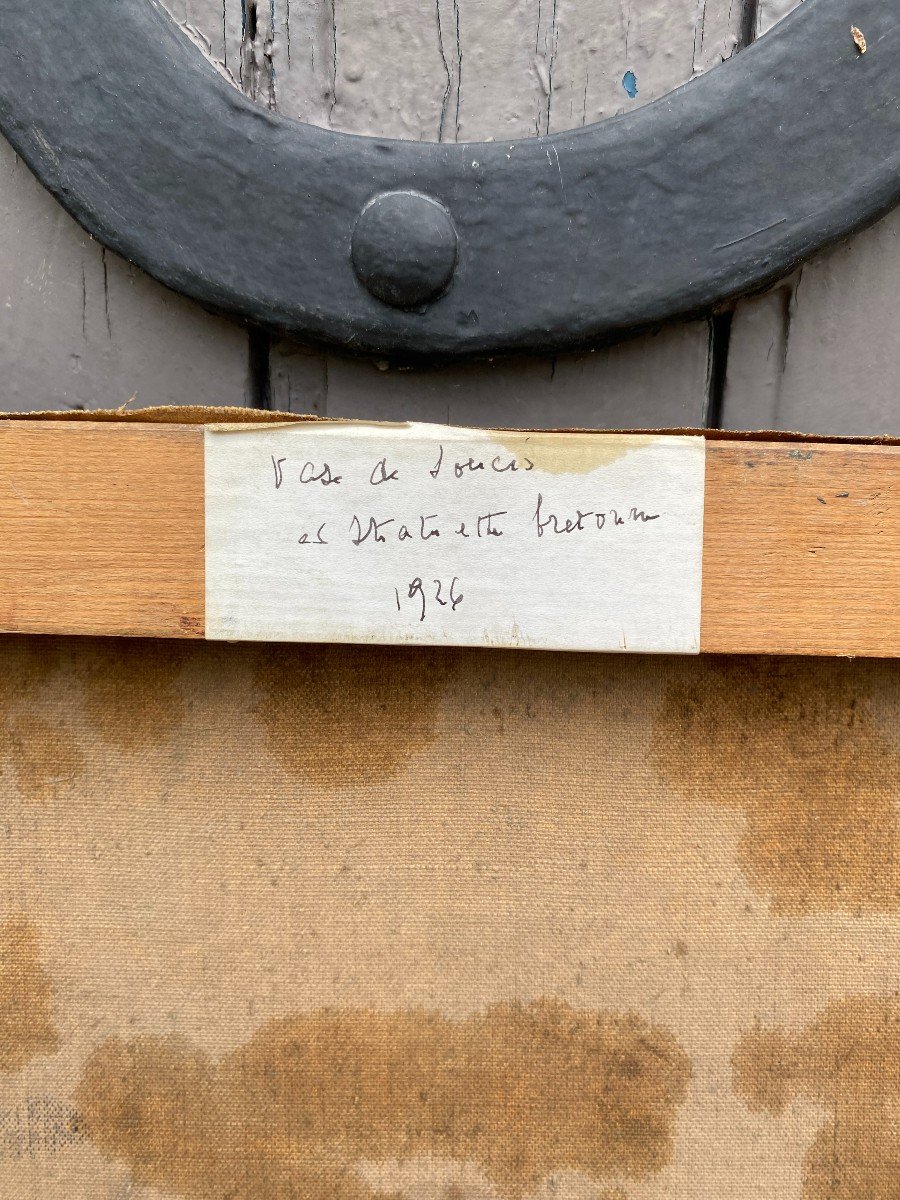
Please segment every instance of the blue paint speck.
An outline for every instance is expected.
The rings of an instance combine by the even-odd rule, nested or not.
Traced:
[[[622,82],[623,87],[628,96],[632,99],[636,98],[638,93],[638,85],[637,78],[634,72],[630,70],[625,73]]]

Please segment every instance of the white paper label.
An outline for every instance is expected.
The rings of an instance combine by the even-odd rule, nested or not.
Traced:
[[[211,426],[206,429],[206,631],[211,639],[474,645],[578,650],[695,653],[699,651],[705,449],[703,438],[648,435],[507,433],[423,425],[396,426],[324,422],[263,427]]]

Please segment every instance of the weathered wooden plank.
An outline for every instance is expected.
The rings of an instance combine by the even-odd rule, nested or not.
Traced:
[[[93,241],[41,187],[5,141],[0,140],[0,262],[2,266],[2,320],[0,324],[0,406],[3,410],[114,407],[130,402],[137,406],[176,403],[190,395],[210,404],[243,404],[248,398],[247,337],[237,326],[209,315],[194,304],[174,294]]]
[[[197,637],[204,632],[204,478],[202,426],[113,421],[0,422],[0,474],[7,483],[0,496],[0,628],[11,631]],[[715,439],[707,441],[701,648],[705,652],[900,656],[900,446]]]
[[[273,407],[339,415],[424,416],[468,422],[474,413],[495,423],[628,425],[703,422],[708,394],[710,342],[707,323],[694,323],[592,355],[546,363],[488,364],[408,375],[286,346],[275,347],[269,357],[270,381],[258,377],[268,352],[263,340],[250,370],[245,333],[174,297],[90,242],[62,214],[32,183],[34,205],[16,190],[6,207],[20,218],[7,223],[7,234],[18,246],[32,234],[36,248],[30,276],[10,278],[11,315],[6,324],[6,408],[42,399],[43,406],[77,407],[102,403],[161,403],[189,391],[206,403],[259,400],[269,385]],[[356,1],[336,5],[330,0],[169,0],[168,8],[190,37],[253,99],[301,118],[359,132],[430,138],[513,137],[566,128],[644,103],[732,53],[741,23],[741,6],[730,0],[656,0],[648,6],[607,1],[599,12],[580,3],[484,0],[391,0],[376,13]],[[41,229],[25,228],[42,206],[48,215]],[[44,249],[52,242],[58,259],[49,268]],[[23,167],[8,172],[18,190]],[[102,278],[102,309],[92,302]],[[48,325],[68,335],[50,338]]]
[[[548,30],[544,39],[546,70],[542,77],[553,84],[545,88],[550,118],[541,132],[562,130],[609,117],[663,96],[686,81],[730,58],[738,46],[741,6],[733,0],[715,0],[699,4],[682,0],[655,0],[651,3],[607,3],[599,6],[557,4],[540,6]],[[546,22],[546,9],[555,14],[555,21]]]
[[[803,0],[758,0],[756,7],[756,36],[761,36],[792,11]]]
[[[814,258],[773,292],[740,303],[734,317],[723,417],[724,429],[781,429],[823,434],[872,435],[898,432],[897,380],[900,375],[900,316],[896,303],[897,277],[900,270],[900,214],[893,213],[871,229]]]
[[[532,428],[575,427],[682,427],[702,424],[710,368],[708,330],[704,323],[701,329],[667,328],[658,334],[588,354],[536,360],[482,362],[442,369],[408,371],[331,356],[319,356],[283,346],[274,358],[275,407],[287,411],[379,420],[411,419],[464,425],[495,424]]]
[[[871,435],[898,432],[896,381],[900,372],[900,322],[895,301],[897,272],[900,267],[900,214],[894,213],[867,231],[814,258],[770,292],[741,302],[736,308],[732,328],[722,419],[723,428],[792,430],[815,434]],[[756,30],[762,35],[796,6],[798,0],[760,0]]]
[[[36,182],[5,142],[0,141],[0,261],[4,266],[3,313],[0,360],[4,383],[0,405],[6,411],[31,408],[63,409],[171,404],[190,396],[205,404],[241,405],[252,401],[247,332],[231,322],[206,314],[199,306],[174,294],[89,238]],[[170,11],[204,50],[225,61],[221,4],[215,18],[205,0],[171,0]]]

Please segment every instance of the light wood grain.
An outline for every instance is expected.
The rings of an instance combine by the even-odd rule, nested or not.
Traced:
[[[711,441],[707,451],[701,647],[703,651],[900,657],[900,447],[789,442]]]
[[[0,629],[15,632],[100,634],[166,637],[203,637],[204,604],[203,434],[201,427],[49,421],[35,422],[0,422]]]
[[[171,637],[204,636],[204,475],[202,426],[128,422],[76,420],[0,421],[0,629],[15,632]],[[771,653],[900,657],[900,446],[792,441],[711,439],[707,444],[701,649],[706,652]],[[197,409],[196,421],[211,418]]]

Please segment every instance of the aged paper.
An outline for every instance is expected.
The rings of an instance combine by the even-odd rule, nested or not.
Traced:
[[[575,433],[512,433],[422,425],[391,426],[349,422],[257,427],[213,426],[206,429],[206,627],[208,639],[474,645],[576,650],[695,653],[699,651],[705,446],[701,437]]]

